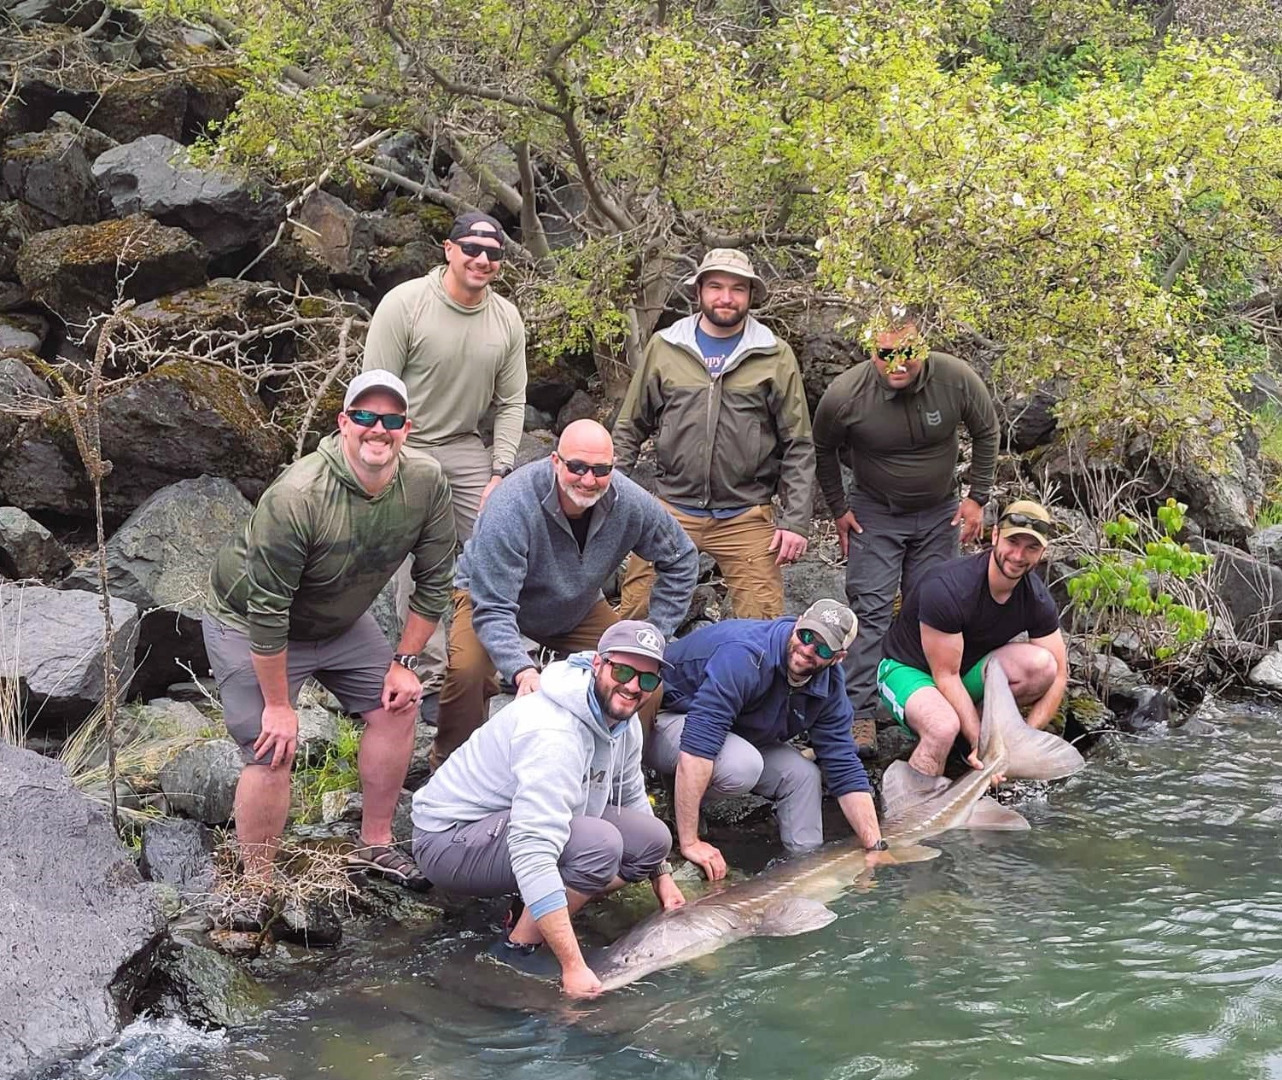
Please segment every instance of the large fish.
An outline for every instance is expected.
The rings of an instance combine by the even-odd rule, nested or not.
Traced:
[[[623,987],[655,971],[710,954],[738,940],[754,936],[791,936],[823,927],[837,917],[823,904],[847,889],[866,868],[866,854],[858,842],[844,842],[784,862],[754,878],[708,894],[671,912],[659,912],[642,921],[611,945],[588,959],[606,991]],[[979,754],[984,766],[953,781],[925,777],[902,761],[891,763],[883,777],[883,834],[891,847],[878,864],[924,861],[938,856],[939,850],[921,846],[921,841],[952,829],[1028,830],[1028,821],[986,794],[993,776],[1049,780],[1069,776],[1085,766],[1081,754],[1061,738],[1025,725],[999,662],[987,664]]]

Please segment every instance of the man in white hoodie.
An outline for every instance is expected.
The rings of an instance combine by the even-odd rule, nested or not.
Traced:
[[[601,983],[585,963],[570,917],[591,899],[648,877],[661,906],[669,910],[685,903],[666,862],[672,841],[668,828],[653,815],[641,774],[642,726],[636,714],[658,688],[665,640],[653,624],[631,620],[614,624],[601,636],[595,653],[580,652],[543,670],[538,691],[518,698],[473,733],[413,796],[414,856],[422,872],[440,888],[463,895],[496,896],[518,891],[525,907],[499,951],[518,958],[546,944],[560,964],[562,988],[573,997],[598,993]]]

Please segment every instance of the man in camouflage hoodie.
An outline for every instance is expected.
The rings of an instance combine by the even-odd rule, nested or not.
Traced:
[[[365,725],[357,764],[363,792],[362,844],[349,861],[419,889],[428,886],[410,856],[392,843],[391,820],[410,760],[421,688],[415,671],[418,656],[446,607],[454,563],[455,529],[449,486],[435,458],[405,449],[407,389],[398,377],[379,369],[359,375],[348,387],[336,434],[284,471],[263,495],[243,532],[223,546],[212,569],[203,632],[229,732],[240,746],[245,762],[236,793],[235,818],[246,874],[269,890],[273,861],[288,814],[291,769],[298,741],[297,694],[306,677],[313,676],[334,694],[345,711],[359,716]],[[407,556],[412,555],[415,588],[395,655],[368,607]]]

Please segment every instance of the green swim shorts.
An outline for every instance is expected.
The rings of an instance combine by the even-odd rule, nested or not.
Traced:
[[[917,737],[906,721],[905,706],[912,694],[920,688],[937,685],[929,673],[892,659],[883,659],[878,666],[877,685],[881,699],[904,730]],[[973,702],[977,704],[982,700],[984,666],[989,656],[984,656],[963,675],[962,682]]]

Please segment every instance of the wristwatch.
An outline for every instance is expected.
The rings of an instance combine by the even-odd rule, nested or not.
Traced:
[[[889,850],[889,845],[885,838],[881,839],[875,844],[865,848],[865,852],[877,852]]]
[[[408,654],[395,654],[392,659],[396,663],[405,668],[411,672],[417,672],[420,665],[420,661],[418,655]]]
[[[650,876],[651,881],[665,875],[671,875],[674,870],[672,863],[665,858]]]
[[[980,506],[985,507],[990,500],[990,495],[977,496],[969,492],[966,497]]]
[[[492,476],[502,479],[507,477],[513,470],[513,465],[507,465],[505,466],[494,466],[492,469]]]

